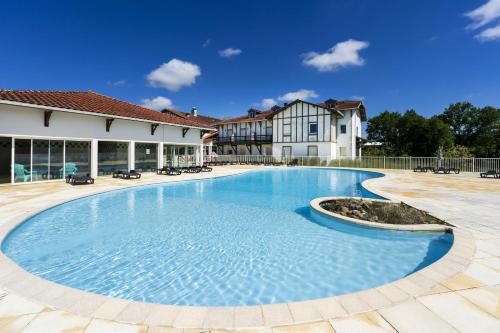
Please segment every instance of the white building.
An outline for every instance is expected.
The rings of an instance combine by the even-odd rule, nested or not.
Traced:
[[[366,111],[362,101],[341,101],[333,99],[320,103],[314,103],[298,100],[280,107],[276,106],[267,111],[249,110],[247,115],[224,120],[216,124],[218,131],[218,137],[215,142],[219,149],[219,154],[226,155],[272,155],[277,158],[299,156],[322,156],[330,159],[341,158],[355,158],[361,156],[361,123],[366,120]]]
[[[214,130],[193,118],[185,118],[158,112],[92,92],[28,91],[0,90],[0,183],[21,183],[62,179],[68,173],[88,173],[94,176],[110,174],[115,170],[135,169],[142,171],[150,171],[165,165],[190,165],[203,163],[202,135]]]
[[[272,155],[272,134],[273,128],[272,119],[268,118],[272,114],[273,110],[261,111],[254,109],[249,109],[247,115],[223,120],[217,123],[218,136],[216,140],[216,144],[218,148],[218,154],[223,155]]]

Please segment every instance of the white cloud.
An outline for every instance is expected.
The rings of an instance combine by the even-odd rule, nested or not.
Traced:
[[[329,71],[334,71],[341,67],[356,66],[361,66],[365,64],[365,60],[359,56],[359,52],[369,46],[369,43],[365,41],[359,41],[350,39],[346,41],[338,43],[324,53],[309,52],[305,55],[304,64],[315,68],[322,72]]]
[[[210,38],[209,40],[208,38],[202,45],[203,48],[205,48],[209,46],[210,46],[211,42]]]
[[[160,111],[166,108],[170,108],[173,106],[172,101],[168,98],[160,96],[155,97],[157,98],[150,99],[146,98],[141,100],[142,106],[151,109],[155,110]]]
[[[485,29],[474,37],[481,41],[489,41],[493,40],[500,39],[500,25],[497,26],[492,28]]]
[[[287,102],[294,101],[298,99],[303,100],[305,100],[309,98],[314,98],[319,97],[314,90],[309,90],[303,89],[296,91],[287,93],[277,98],[281,101]]]
[[[465,14],[468,17],[474,21],[467,27],[471,29],[476,29],[481,27],[495,20],[500,18],[500,0],[489,0],[488,2],[472,11]]]
[[[173,91],[177,91],[184,86],[190,86],[195,83],[197,77],[201,75],[201,70],[199,66],[186,61],[179,60],[174,58],[168,62],[163,64],[159,67],[147,75],[147,79],[152,87],[161,87]]]
[[[125,85],[126,81],[124,80],[119,80],[115,81],[108,81],[107,84],[111,86],[121,86]]]
[[[219,50],[218,52],[221,57],[225,57],[227,58],[232,57],[238,55],[242,53],[242,50],[237,48],[231,48],[231,47],[223,50]]]
[[[350,99],[359,101],[363,101],[365,98],[364,96],[360,96],[354,95],[355,96],[351,96]]]
[[[278,104],[275,99],[271,98],[266,98],[261,101],[260,105],[265,108],[270,108]]]

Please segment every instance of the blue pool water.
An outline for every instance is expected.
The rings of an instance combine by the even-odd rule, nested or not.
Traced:
[[[358,171],[327,169],[280,168],[215,179],[146,186],[110,192],[80,199],[57,206],[34,216],[11,233],[2,245],[3,252],[28,271],[46,279],[75,288],[126,299],[168,304],[210,306],[251,305],[306,300],[348,293],[380,285],[403,277],[437,260],[447,252],[452,242],[452,235],[441,233],[414,233],[365,228],[347,224],[312,213],[309,207],[310,200],[316,197],[338,195],[378,197],[362,188],[361,182],[381,174]]]

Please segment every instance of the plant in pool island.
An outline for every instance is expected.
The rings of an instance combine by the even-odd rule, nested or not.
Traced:
[[[430,215],[426,212],[415,208],[403,203],[373,201],[369,201],[360,199],[337,199],[335,200],[327,201],[320,204],[321,207],[331,212],[352,218],[373,222],[392,224],[410,225],[415,224],[436,224],[449,225],[449,224],[435,217]]]

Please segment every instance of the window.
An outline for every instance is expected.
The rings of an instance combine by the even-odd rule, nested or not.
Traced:
[[[314,157],[318,156],[318,146],[308,146],[307,151],[308,156],[314,156]]]
[[[1,160],[0,167],[0,183],[11,183],[11,159],[12,139],[9,137],[0,137],[0,162]]]
[[[64,175],[75,174],[83,174],[90,173],[91,147],[90,142],[78,141],[65,141],[65,162]]]
[[[15,139],[15,146],[14,169],[14,182],[27,182],[31,181],[31,139]]]
[[[346,125],[342,125],[341,124],[340,129],[341,134],[346,134]]]
[[[157,166],[157,144],[153,143],[135,143],[135,169],[142,171],[154,171]]]
[[[98,175],[106,175],[111,174],[116,171],[123,171],[128,170],[128,143],[124,142],[115,142],[100,141],[98,144]]]
[[[317,123],[309,123],[309,134],[312,135],[316,135],[318,131],[318,128]]]
[[[283,146],[282,149],[282,156],[283,158],[287,158],[292,156],[292,147],[290,146]]]

